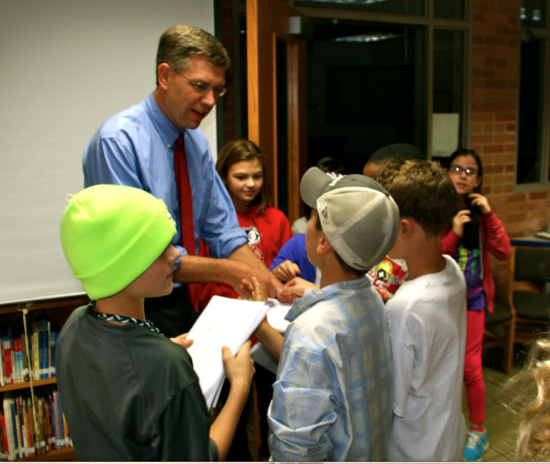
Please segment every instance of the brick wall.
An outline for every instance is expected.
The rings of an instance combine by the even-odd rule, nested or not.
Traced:
[[[519,40],[520,22],[519,14],[520,0],[473,0],[474,19],[473,30],[472,85],[472,103],[471,146],[481,155],[484,167],[484,183],[483,191],[487,196],[496,213],[503,222],[510,237],[520,237],[532,234],[547,225],[550,215],[550,197],[547,190],[528,193],[514,193],[517,134],[518,122],[519,62],[520,44]]]
[[[515,238],[533,234],[547,225],[550,217],[550,196],[548,190],[524,193],[514,193],[517,134],[518,126],[518,104],[520,56],[519,32],[521,27],[519,15],[521,0],[473,0],[472,101],[471,145],[481,156],[484,170],[483,193],[486,194],[494,210],[504,224],[510,237]],[[494,262],[493,268],[498,286],[501,286],[504,264]]]

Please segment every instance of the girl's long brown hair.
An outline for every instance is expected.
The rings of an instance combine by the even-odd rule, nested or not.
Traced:
[[[229,142],[220,150],[216,164],[216,168],[223,181],[226,182],[229,169],[230,166],[241,161],[249,161],[254,159],[258,159],[262,167],[262,172],[263,178],[262,187],[259,193],[252,202],[252,205],[259,204],[259,212],[264,212],[269,203],[269,190],[265,173],[265,158],[257,145],[250,141],[242,139]]]

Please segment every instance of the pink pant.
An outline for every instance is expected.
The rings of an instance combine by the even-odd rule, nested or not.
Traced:
[[[482,424],[485,419],[485,413],[486,391],[482,368],[482,350],[485,321],[485,310],[479,311],[467,311],[467,330],[464,377],[471,424]]]

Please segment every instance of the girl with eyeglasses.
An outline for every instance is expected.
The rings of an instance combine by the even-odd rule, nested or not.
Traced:
[[[511,247],[510,240],[501,221],[497,218],[486,197],[481,194],[483,169],[480,157],[473,149],[459,149],[451,155],[448,172],[463,205],[454,217],[452,223],[442,234],[442,251],[455,259],[464,273],[467,286],[467,330],[464,378],[471,425],[463,457],[465,461],[480,461],[485,451],[489,446],[486,429],[484,428],[486,392],[482,369],[482,349],[485,321],[485,309],[491,313],[494,309],[495,287],[490,265],[489,252],[502,261],[508,257]]]

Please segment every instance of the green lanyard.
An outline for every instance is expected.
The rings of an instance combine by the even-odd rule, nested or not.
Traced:
[[[120,323],[125,324],[134,324],[143,327],[148,328],[152,332],[164,336],[164,334],[155,326],[151,322],[147,321],[142,321],[134,318],[123,316],[111,314],[99,313],[91,309],[89,306],[86,310],[87,313],[96,318],[100,320],[107,321],[111,321]]]

